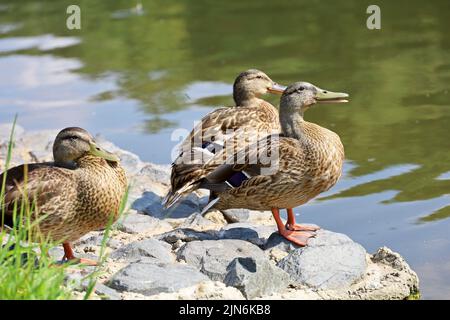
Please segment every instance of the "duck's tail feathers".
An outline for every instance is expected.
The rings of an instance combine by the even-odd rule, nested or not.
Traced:
[[[213,208],[216,203],[220,200],[220,197],[216,197],[205,206],[202,211],[201,214],[202,215],[206,214],[209,210]]]
[[[190,183],[192,184],[188,184],[177,190],[176,191],[170,190],[163,200],[162,203],[165,209],[169,208],[174,204],[183,196],[188,193],[189,193],[198,188],[198,183]]]

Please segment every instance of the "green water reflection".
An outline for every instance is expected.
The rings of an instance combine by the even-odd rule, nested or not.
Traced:
[[[438,178],[450,171],[450,44],[448,32],[450,28],[450,1],[376,1],[382,11],[382,29],[377,31],[368,30],[365,26],[367,6],[373,1],[264,1],[169,1],[165,0],[141,1],[144,12],[137,14],[131,9],[137,1],[76,1],[82,9],[82,29],[73,31],[65,29],[66,7],[75,1],[13,1],[1,0],[0,21],[2,25],[18,25],[17,29],[0,35],[0,40],[18,37],[34,37],[50,34],[61,37],[74,37],[80,40],[79,44],[46,51],[33,47],[0,53],[0,59],[9,55],[48,55],[79,60],[81,64],[74,72],[96,82],[113,76],[116,86],[89,97],[92,103],[130,99],[136,102],[135,107],[147,116],[138,123],[149,134],[157,134],[166,128],[178,126],[177,112],[193,107],[208,107],[231,104],[231,98],[220,91],[203,95],[186,89],[194,83],[211,83],[212,87],[231,83],[239,71],[252,67],[264,70],[276,81],[285,84],[298,80],[305,80],[331,90],[350,92],[351,103],[344,106],[320,106],[309,111],[306,118],[338,132],[345,145],[347,158],[354,164],[347,174],[350,180],[395,166],[414,165],[414,169],[405,173],[360,183],[322,199],[326,200],[365,196],[394,190],[393,196],[381,203],[403,203],[440,198],[450,193],[450,178]],[[450,206],[445,205],[415,220],[417,224],[450,218]],[[10,117],[13,112],[1,105],[0,117]],[[170,156],[164,153],[163,158],[167,164]],[[277,98],[269,97],[275,104]]]

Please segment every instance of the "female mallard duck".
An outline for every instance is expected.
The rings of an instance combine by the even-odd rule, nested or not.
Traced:
[[[77,240],[88,232],[106,227],[113,214],[113,222],[118,218],[120,204],[127,188],[127,181],[125,173],[119,162],[118,157],[100,148],[89,133],[81,128],[71,127],[63,130],[58,134],[53,146],[54,162],[29,164],[15,167],[0,175],[0,189],[5,188],[4,207],[0,208],[4,216],[4,224],[13,228],[13,209],[16,202],[20,208],[22,200],[34,203],[36,209],[31,218],[42,218],[38,225],[40,233],[56,241],[63,241],[64,253],[63,260],[76,260],[71,247],[70,242]],[[81,263],[95,264],[95,262],[85,259],[78,259]],[[5,174],[6,178],[5,186],[2,186]]]
[[[270,79],[264,72],[255,69],[251,69],[240,73],[233,84],[233,97],[236,106],[219,108],[206,115],[182,143],[180,147],[180,153],[172,165],[171,182],[171,189],[163,202],[166,207],[170,207],[187,191],[184,187],[187,182],[194,180],[202,174],[201,168],[203,155],[197,153],[215,153],[218,148],[222,148],[226,140],[230,141],[230,132],[234,133],[234,138],[239,141],[236,132],[252,131],[264,136],[268,134],[280,132],[280,128],[277,109],[268,102],[260,98],[263,94],[270,93],[281,94],[286,87],[279,85]]]
[[[299,225],[295,223],[295,218],[292,208],[303,204],[332,187],[337,181],[341,174],[344,157],[344,148],[337,134],[316,124],[305,121],[303,117],[305,111],[311,106],[317,103],[338,103],[347,102],[348,94],[327,91],[305,82],[298,82],[289,86],[284,92],[281,98],[279,115],[282,135],[270,135],[244,152],[240,150],[234,153],[228,161],[219,165],[212,170],[208,167],[204,169],[204,175],[195,181],[191,181],[186,184],[208,189],[218,194],[216,198],[205,207],[204,212],[213,207],[220,210],[235,208],[245,208],[255,210],[271,210],[277,224],[278,230],[281,235],[295,244],[303,246],[307,244],[308,238],[315,236],[315,231],[320,227]],[[283,208],[287,209],[288,218],[285,226],[281,220],[279,210]],[[211,161],[221,161],[221,155],[217,154]],[[267,161],[267,155],[272,155],[270,167]]]

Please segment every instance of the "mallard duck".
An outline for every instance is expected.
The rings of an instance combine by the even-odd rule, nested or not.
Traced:
[[[0,188],[5,187],[4,206],[0,209],[4,215],[4,225],[13,227],[13,210],[15,201],[20,208],[21,200],[27,200],[30,204],[34,202],[36,209],[31,218],[42,218],[38,225],[38,229],[43,236],[47,236],[56,241],[63,241],[64,255],[63,260],[75,260],[82,263],[95,264],[95,262],[87,259],[76,259],[70,244],[90,231],[105,228],[113,215],[113,222],[118,218],[120,204],[127,188],[127,181],[126,176],[117,156],[100,148],[89,133],[82,128],[72,127],[60,131],[54,142],[53,149],[54,162],[26,164],[12,168],[0,175]],[[5,174],[6,178],[5,186],[2,186]],[[21,199],[25,196],[23,190],[26,190],[26,199]]]
[[[247,151],[240,150],[229,157],[226,162],[210,169],[210,164],[204,166],[203,176],[185,184],[199,188],[206,188],[216,193],[217,197],[209,202],[202,213],[212,208],[223,210],[234,208],[245,208],[253,210],[271,210],[277,225],[278,233],[296,245],[305,246],[309,238],[314,237],[318,226],[296,224],[293,208],[302,205],[333,186],[341,175],[344,158],[344,148],[337,134],[316,124],[304,120],[304,112],[315,103],[345,103],[349,94],[327,91],[305,82],[298,82],[289,86],[281,96],[279,115],[282,135],[271,135],[249,147]],[[287,209],[287,223],[283,224],[280,215],[280,209]],[[217,153],[211,161],[222,161],[221,155]],[[267,162],[267,154],[271,162]]]
[[[213,153],[224,146],[226,140],[231,141],[230,136],[234,134],[234,140],[239,141],[237,130],[241,133],[246,130],[256,132],[265,136],[271,133],[279,133],[280,129],[278,117],[278,110],[271,104],[260,97],[266,93],[281,94],[286,87],[276,83],[263,72],[255,69],[250,69],[239,74],[234,83],[233,90],[234,107],[224,107],[216,109],[205,116],[180,145],[180,153],[172,165],[171,180],[171,189],[163,201],[166,208],[172,205],[184,194],[190,190],[183,189],[186,182],[191,181],[202,174],[201,167],[203,163],[203,155],[198,156],[198,150],[206,155]]]

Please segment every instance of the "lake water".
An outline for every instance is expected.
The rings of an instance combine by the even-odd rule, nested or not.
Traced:
[[[0,123],[11,122],[17,113],[19,124],[27,129],[59,129],[66,126],[81,126],[95,134],[100,133],[121,147],[137,153],[143,160],[169,164],[171,151],[178,141],[170,140],[175,128],[190,129],[195,121],[217,106],[232,105],[231,85],[238,72],[253,67],[263,70],[282,85],[304,80],[330,90],[348,92],[352,101],[345,105],[322,105],[307,111],[306,119],[338,132],[346,148],[345,174],[335,187],[319,199],[296,210],[303,221],[316,223],[327,229],[345,233],[372,252],[385,245],[402,254],[420,276],[422,298],[450,298],[450,1],[375,1],[381,8],[381,30],[368,30],[366,8],[372,1],[259,1],[244,2],[202,0],[194,1],[143,0],[140,8],[135,1],[81,1],[82,30],[67,30],[65,8],[74,1],[27,1],[0,0]],[[277,97],[267,97],[272,103],[277,104]]]

